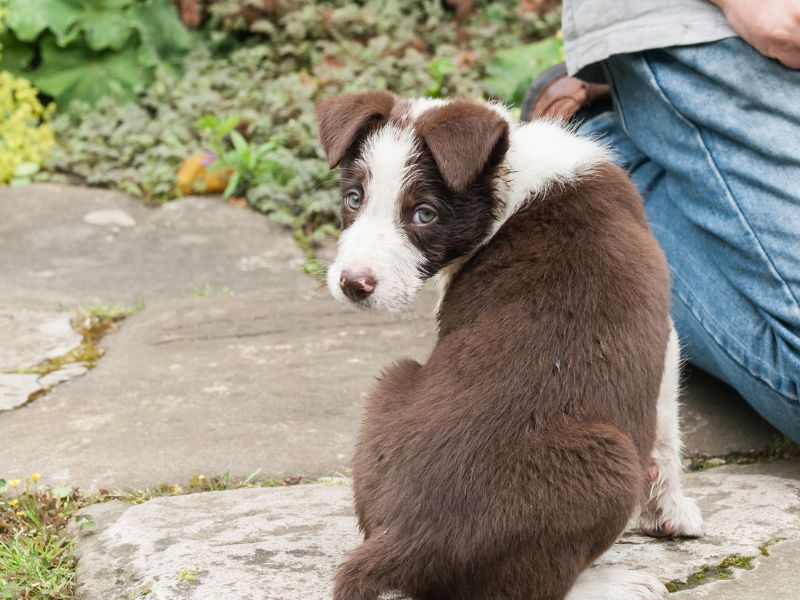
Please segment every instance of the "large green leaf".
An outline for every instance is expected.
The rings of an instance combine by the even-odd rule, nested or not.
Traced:
[[[63,46],[69,44],[82,30],[86,38],[86,42],[92,50],[103,50],[110,48],[117,50],[124,46],[133,32],[133,28],[124,9],[135,0],[56,0],[61,4],[69,7],[69,16],[58,23],[51,21],[51,28],[56,35],[59,45]]]
[[[99,50],[107,48],[119,49],[123,47],[132,33],[132,27],[128,20],[124,9],[136,0],[9,0],[8,25],[22,41],[33,41],[46,29],[54,33],[59,45],[67,46],[77,39],[81,32],[85,33],[87,42],[92,49]]]
[[[120,12],[109,11],[96,14],[93,19],[88,19],[84,22],[83,27],[87,43],[94,51],[109,48],[116,50],[124,47],[133,32],[133,28],[126,15]]]
[[[63,8],[57,0],[8,0],[6,22],[8,26],[20,40],[28,42],[35,40],[41,32],[48,27],[50,14],[52,11],[61,12]]]
[[[0,71],[8,71],[16,75],[23,74],[29,67],[34,55],[33,49],[28,45],[21,42],[7,31],[0,34]]]
[[[131,7],[128,12],[131,20],[138,31],[142,42],[140,53],[142,60],[149,65],[154,66],[184,53],[192,47],[192,38],[180,20],[175,5],[169,0],[149,0]]]
[[[66,48],[59,47],[53,37],[47,36],[42,45],[42,64],[33,74],[33,80],[40,89],[54,97],[60,106],[65,106],[75,99],[80,99],[92,103],[104,96],[110,96],[121,99],[133,99],[150,78],[150,70],[138,61],[136,48],[129,46],[119,51],[108,51],[96,52],[85,46],[74,44]]]
[[[561,41],[558,37],[554,36],[541,41],[513,48],[497,53],[487,69],[488,76],[484,82],[485,91],[491,96],[501,98],[516,105],[520,104],[527,88],[533,79],[549,67],[563,60],[561,45]]]

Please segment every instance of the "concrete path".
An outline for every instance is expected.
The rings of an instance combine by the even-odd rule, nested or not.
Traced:
[[[364,398],[382,366],[406,354],[423,361],[433,343],[432,294],[425,295],[417,311],[396,318],[358,313],[334,303],[318,285],[300,273],[303,257],[289,234],[255,213],[229,206],[218,199],[188,198],[155,209],[119,193],[85,188],[41,185],[0,189],[0,439],[14,441],[0,456],[0,476],[10,479],[40,472],[45,483],[78,485],[85,491],[182,483],[199,474],[216,475],[229,471],[234,481],[259,470],[259,477],[346,475]],[[701,373],[690,373],[685,395],[684,425],[688,453],[709,456],[771,451],[781,439],[733,391]],[[82,340],[70,324],[79,310],[103,305],[144,306],[99,343],[105,353],[90,372],[73,363],[45,376],[28,371],[43,359],[62,356]],[[205,502],[202,496],[158,502]],[[275,490],[271,499],[304,492]],[[237,504],[220,494],[213,502]]]
[[[339,480],[323,484],[267,489],[248,489],[156,499],[138,506],[114,505],[91,507],[85,511],[96,519],[98,527],[80,540],[80,599],[93,600],[136,597],[147,589],[153,599],[216,600],[227,597],[239,600],[301,600],[329,598],[334,568],[360,540],[352,514],[349,482]],[[799,577],[789,563],[796,558],[800,539],[800,463],[755,468],[725,467],[687,476],[687,491],[698,499],[706,519],[707,537],[696,540],[656,540],[645,536],[631,528],[598,564],[647,571],[676,587],[701,584],[696,588],[676,594],[675,599],[716,598],[727,590],[760,589],[769,584],[776,569],[783,577],[771,599],[790,598]],[[735,580],[714,583],[715,575],[710,572],[702,579],[690,576],[736,555],[746,558],[739,562],[753,571],[733,568],[721,575]],[[728,597],[756,599],[768,596],[740,595]],[[762,551],[776,554],[775,560],[765,557]]]

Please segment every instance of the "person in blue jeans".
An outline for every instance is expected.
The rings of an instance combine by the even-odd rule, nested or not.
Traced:
[[[547,72],[532,85],[523,107],[523,119],[550,114],[575,118],[581,134],[606,139],[621,166],[627,170],[643,196],[651,227],[663,248],[671,268],[673,287],[672,314],[687,360],[730,384],[768,421],[792,440],[800,441],[800,69],[800,0],[671,0],[566,0],[563,5],[563,31],[567,63]],[[603,104],[606,90],[611,100]]]

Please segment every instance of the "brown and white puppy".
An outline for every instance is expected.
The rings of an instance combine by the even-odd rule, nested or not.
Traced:
[[[644,505],[640,523],[653,534],[701,534],[700,512],[680,489],[680,440],[677,427],[678,346],[669,318],[669,278],[664,258],[645,221],[642,203],[631,183],[602,146],[576,136],[555,123],[542,121],[514,128],[503,107],[460,100],[402,100],[385,91],[331,98],[318,105],[319,134],[331,166],[340,165],[343,231],[337,257],[327,273],[332,295],[366,309],[397,311],[409,304],[426,279],[438,274],[443,282],[438,341],[426,365],[405,359],[386,370],[369,399],[354,461],[355,507],[365,540],[338,570],[334,600],[375,600],[385,591],[398,590],[418,600],[648,599],[662,597],[666,588],[647,573],[587,568],[616,540],[637,508]]]

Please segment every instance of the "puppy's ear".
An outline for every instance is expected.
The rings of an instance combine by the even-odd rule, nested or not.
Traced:
[[[424,112],[416,122],[417,131],[425,141],[433,156],[439,170],[447,185],[456,192],[464,191],[492,163],[496,165],[508,149],[509,128],[506,120],[489,107],[464,100],[454,100],[444,105]]]
[[[337,166],[362,130],[370,124],[388,117],[396,101],[396,96],[385,90],[355,94],[347,94],[329,98],[318,103],[316,109],[316,116],[320,138],[330,166]]]

